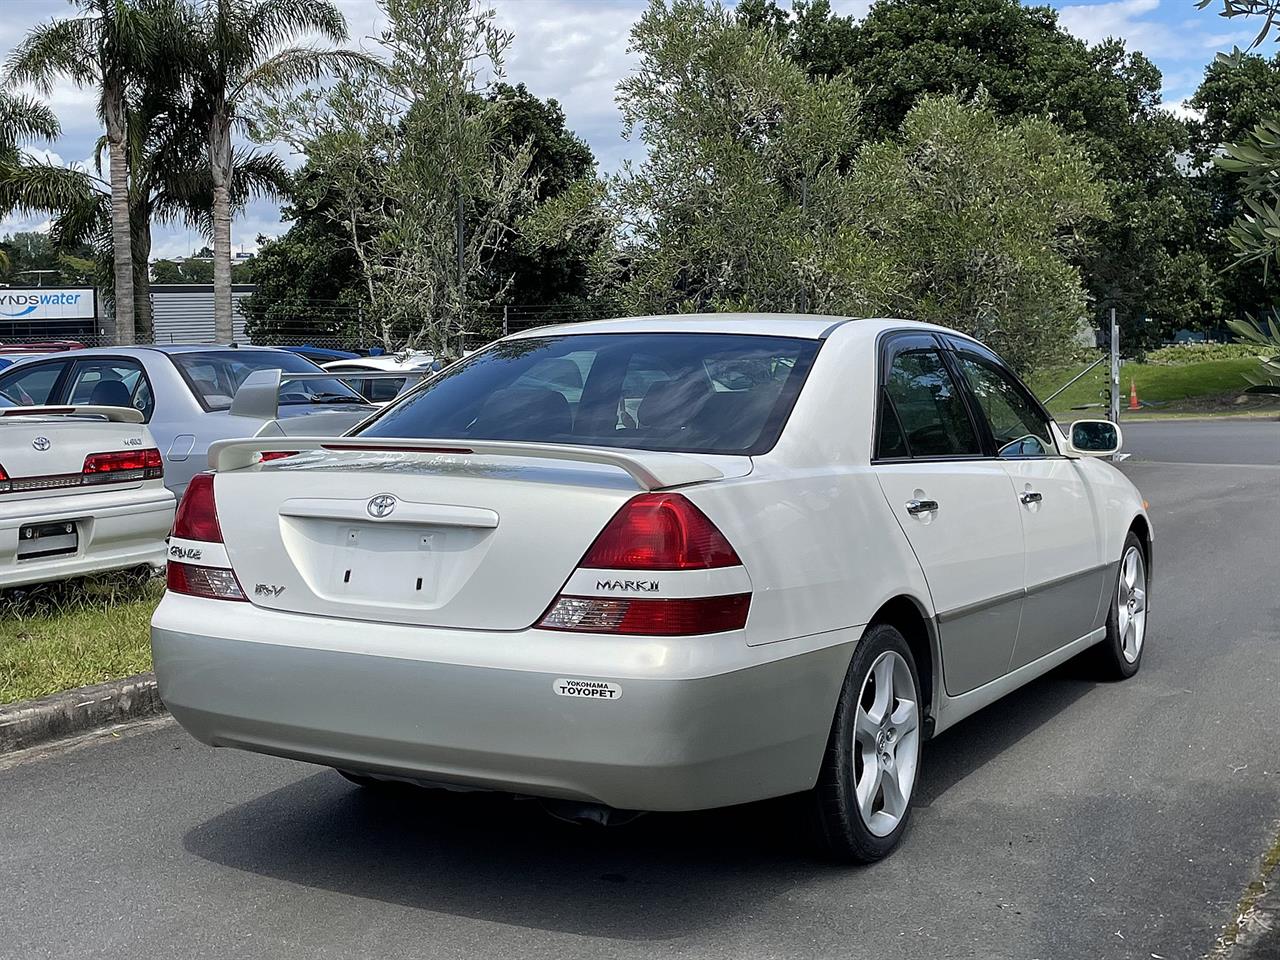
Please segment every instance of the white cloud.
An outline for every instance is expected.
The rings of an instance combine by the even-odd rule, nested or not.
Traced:
[[[1194,121],[1203,120],[1203,111],[1194,108],[1188,105],[1187,101],[1184,99],[1166,103],[1163,105],[1165,110],[1181,120]]]
[[[1208,14],[1176,21],[1160,18],[1159,14],[1174,9],[1169,0],[1110,0],[1110,2],[1071,4],[1059,9],[1059,22],[1065,29],[1091,44],[1113,37],[1124,39],[1130,49],[1139,50],[1153,58],[1194,58],[1207,59],[1210,52],[1239,43],[1247,43],[1254,33],[1247,28],[1211,34],[1207,29],[1213,22]],[[1171,0],[1180,4],[1184,0]]]

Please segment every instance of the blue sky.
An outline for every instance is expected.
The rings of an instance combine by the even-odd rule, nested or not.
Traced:
[[[636,146],[621,140],[619,117],[613,101],[614,86],[632,65],[626,48],[628,28],[645,5],[645,0],[489,0],[500,20],[517,34],[506,65],[510,80],[525,83],[536,95],[559,99],[574,130],[591,144],[604,170],[615,170],[624,158],[637,156]],[[1193,92],[1215,52],[1249,44],[1256,26],[1220,18],[1213,9],[1196,10],[1193,0],[1123,0],[1055,2],[1065,28],[1092,44],[1112,35],[1145,52],[1164,72],[1164,100],[1176,112]],[[99,132],[91,96],[68,85],[56,87],[50,100],[63,123],[64,138],[41,153],[56,162],[73,163],[89,159]],[[0,57],[4,57],[32,25],[69,11],[66,0],[0,0]],[[246,210],[233,227],[233,243],[254,250],[258,234],[277,235],[284,232],[275,203],[258,203]],[[375,0],[336,0],[349,20],[353,41],[359,42],[377,32],[379,15]],[[183,255],[205,243],[200,236],[164,226],[155,229],[154,256]],[[839,10],[861,16],[870,5],[868,0],[832,0]],[[39,226],[39,222],[0,221],[0,232]]]

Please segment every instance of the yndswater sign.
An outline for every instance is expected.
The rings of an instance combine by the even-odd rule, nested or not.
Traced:
[[[19,289],[0,288],[0,320],[43,321],[93,319],[95,315],[95,292],[93,288],[50,288]]]

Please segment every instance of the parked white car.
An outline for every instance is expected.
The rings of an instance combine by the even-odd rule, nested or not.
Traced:
[[[1102,458],[1120,446],[1114,424],[1084,420],[1065,435],[1000,359],[973,339],[943,328],[902,321],[759,315],[696,315],[592,322],[513,335],[481,351],[340,439],[226,441],[210,450],[215,471],[194,480],[178,510],[166,594],[153,619],[154,666],[171,713],[200,740],[330,765],[363,786],[393,780],[548,797],[570,811],[695,810],[802,792],[831,854],[847,860],[876,860],[900,839],[920,772],[921,742],[1091,646],[1103,675],[1131,677],[1143,657],[1152,535],[1143,500],[1129,481]]]
[[[174,516],[174,495],[164,486],[162,460],[138,410],[121,407],[86,406],[62,407],[19,407],[0,397],[0,588],[16,587],[120,569],[164,565],[166,538]]]
[[[341,373],[343,381],[367,400],[374,403],[385,404],[418,383],[422,376],[440,369],[442,365],[432,354],[420,350],[401,353],[331,361],[323,364],[325,370]],[[404,372],[405,377],[399,378],[384,375]],[[360,374],[374,374],[377,376],[360,376]]]

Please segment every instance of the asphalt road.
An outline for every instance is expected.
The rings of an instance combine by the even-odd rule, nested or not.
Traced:
[[[705,814],[654,816],[611,830],[574,828],[548,819],[533,804],[498,797],[422,794],[372,798],[332,773],[292,762],[205,748],[167,721],[0,767],[0,957],[433,958],[941,958],[1079,960],[1086,958],[1199,958],[1209,951],[1273,837],[1280,814],[1280,602],[1274,574],[1280,534],[1280,466],[1216,466],[1193,462],[1212,440],[1196,425],[1130,431],[1135,447],[1174,462],[1130,462],[1124,466],[1151,501],[1157,535],[1151,634],[1142,672],[1127,684],[1096,684],[1084,664],[1072,663],[965,722],[929,745],[912,827],[896,856],[870,869],[840,869],[815,863],[797,848],[785,802]],[[1230,426],[1239,457],[1275,441],[1275,423]]]
[[[1124,422],[1122,417],[1121,427],[1124,439],[1124,449],[1135,460],[1216,464],[1257,464],[1280,465],[1280,418],[1258,419],[1175,420]]]

